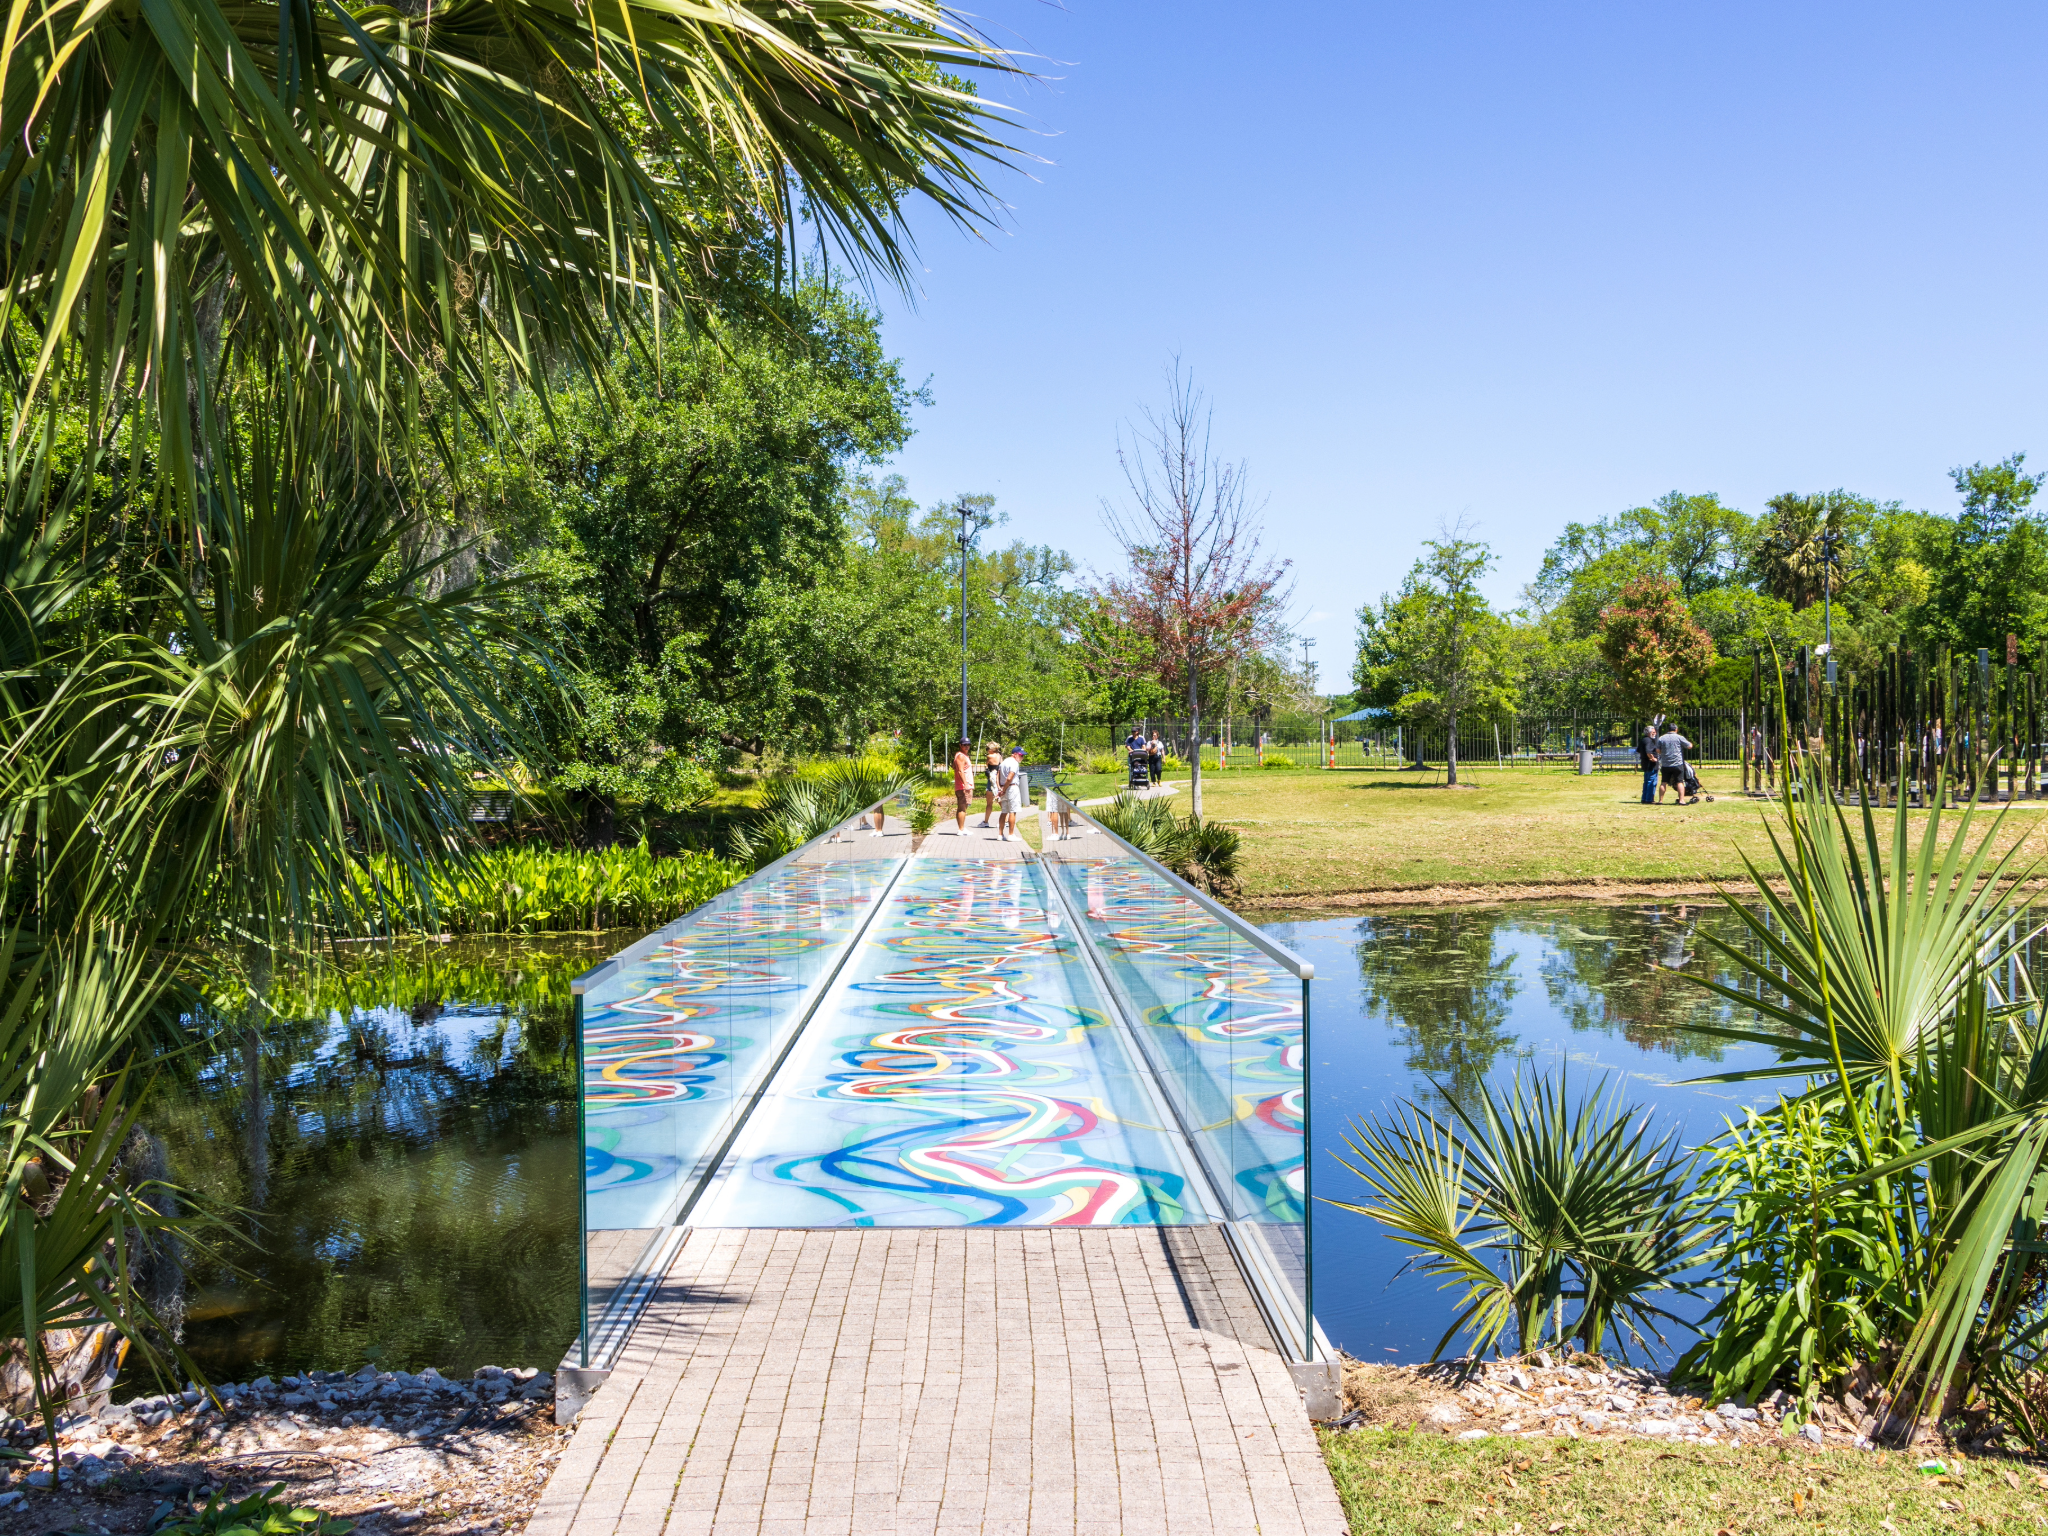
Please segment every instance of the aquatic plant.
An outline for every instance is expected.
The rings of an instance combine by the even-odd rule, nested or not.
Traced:
[[[656,855],[644,840],[636,846],[591,850],[514,846],[480,851],[465,861],[434,866],[421,878],[382,857],[370,861],[375,886],[353,894],[342,909],[347,926],[368,933],[530,934],[655,927],[685,913],[746,877],[746,868],[709,854]]]

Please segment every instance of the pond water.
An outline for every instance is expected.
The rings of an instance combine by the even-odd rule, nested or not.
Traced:
[[[155,1081],[141,1121],[165,1142],[174,1178],[225,1217],[211,1253],[189,1253],[186,1346],[214,1381],[314,1368],[439,1368],[466,1374],[479,1364],[555,1366],[576,1328],[579,1158],[569,980],[637,935],[590,939],[434,945],[364,955],[275,1000],[284,1020],[263,1031],[260,1096],[250,1095],[247,1057],[238,1045]]]
[[[1276,920],[1262,926],[1315,965],[1311,1026],[1314,1307],[1328,1338],[1360,1358],[1402,1362],[1426,1360],[1449,1323],[1457,1291],[1438,1291],[1436,1280],[1401,1272],[1408,1255],[1369,1218],[1331,1207],[1324,1199],[1365,1199],[1365,1185],[1338,1163],[1349,1124],[1386,1115],[1406,1100],[1441,1109],[1443,1093],[1466,1100],[1487,1078],[1504,1085],[1516,1070],[1563,1071],[1575,1092],[1604,1084],[1627,1102],[1650,1109],[1657,1127],[1678,1127],[1688,1148],[1711,1138],[1748,1105],[1775,1103],[1778,1083],[1688,1084],[1687,1080],[1769,1064],[1769,1048],[1719,1040],[1700,1032],[1705,1024],[1755,1026],[1757,1016],[1693,984],[1680,969],[1733,981],[1728,963],[1700,941],[1708,931],[1738,943],[1743,926],[1718,905],[1598,906],[1580,903]]]
[[[156,1082],[142,1119],[166,1144],[175,1177],[226,1215],[233,1235],[189,1259],[188,1348],[217,1381],[308,1369],[555,1365],[575,1332],[577,1256],[575,1068],[568,980],[633,937],[610,934],[599,940],[496,942],[367,953],[278,1006],[288,1022],[265,1031],[258,1098],[239,1045]],[[1316,964],[1311,1020],[1315,1193],[1345,1199],[1359,1183],[1333,1160],[1349,1122],[1531,1068],[1563,1068],[1588,1090],[1602,1079],[1699,1143],[1749,1103],[1775,1099],[1773,1085],[1683,1085],[1688,1078],[1764,1063],[1768,1050],[1711,1040],[1698,1027],[1743,1013],[1686,981],[1679,969],[1722,971],[1700,936],[1736,930],[1718,907],[1572,905],[1274,919],[1264,926]],[[1450,1296],[1400,1269],[1406,1256],[1369,1219],[1318,1202],[1314,1210],[1315,1310],[1329,1338],[1365,1359],[1425,1359],[1448,1321]]]

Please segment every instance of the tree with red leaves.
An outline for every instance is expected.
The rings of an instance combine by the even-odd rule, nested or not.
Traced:
[[[1597,643],[1613,674],[1615,696],[1623,706],[1642,716],[1687,703],[1717,659],[1712,637],[1696,623],[1675,585],[1665,578],[1651,576],[1629,581],[1615,602],[1601,613]]]
[[[1096,583],[1095,598],[1137,637],[1149,671],[1171,694],[1187,696],[1190,720],[1191,812],[1202,815],[1200,681],[1231,662],[1267,648],[1280,638],[1286,593],[1281,584],[1288,562],[1261,558],[1259,509],[1248,503],[1245,465],[1221,462],[1211,452],[1211,412],[1192,379],[1176,362],[1169,376],[1169,401],[1163,418],[1149,411],[1128,449],[1120,440],[1118,453],[1131,501],[1123,508],[1104,502],[1105,523],[1127,558],[1128,572]]]

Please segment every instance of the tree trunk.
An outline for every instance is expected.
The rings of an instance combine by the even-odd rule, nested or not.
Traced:
[[[1453,786],[1457,785],[1457,712],[1453,710],[1447,715],[1447,744],[1448,784]]]
[[[1199,820],[1202,814],[1201,744],[1200,721],[1196,672],[1191,664],[1189,671],[1190,729],[1191,815]]]

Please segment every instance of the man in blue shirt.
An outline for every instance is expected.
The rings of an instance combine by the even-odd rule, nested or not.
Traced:
[[[1641,803],[1648,805],[1656,802],[1660,777],[1656,730],[1654,724],[1646,724],[1637,745],[1639,765],[1643,773]]]

